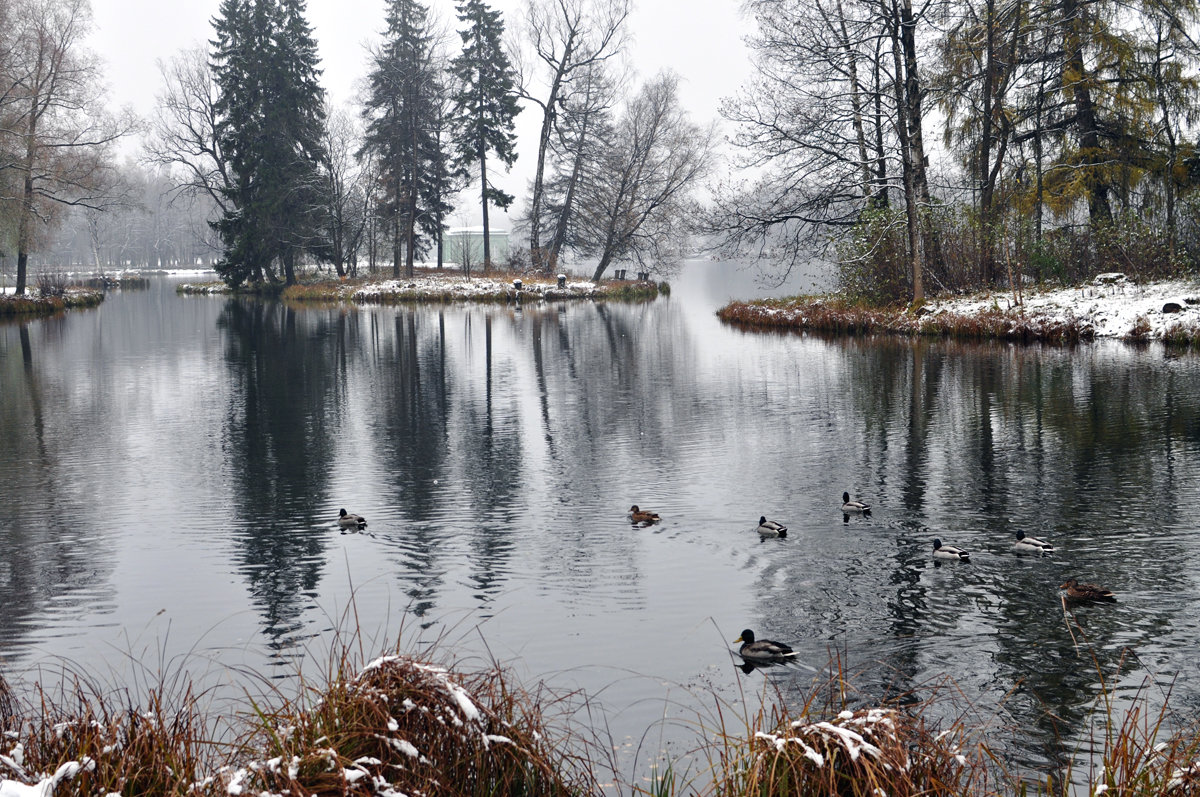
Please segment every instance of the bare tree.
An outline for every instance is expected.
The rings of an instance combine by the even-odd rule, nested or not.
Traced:
[[[217,115],[215,109],[217,94],[212,78],[207,51],[203,46],[184,50],[167,62],[158,63],[164,86],[154,115],[150,121],[144,151],[146,160],[173,173],[178,181],[178,188],[187,194],[204,193],[224,213],[228,208],[227,190],[232,186],[228,164],[221,151],[216,131]]]
[[[3,32],[7,43],[0,48],[10,52],[11,86],[5,86],[6,107],[12,111],[0,136],[15,142],[13,167],[19,174],[19,194],[9,199],[17,202],[17,294],[25,292],[29,254],[35,243],[35,223],[50,221],[55,206],[105,207],[111,182],[111,158],[105,156],[108,146],[134,127],[129,115],[116,120],[104,110],[100,63],[81,45],[90,27],[90,7],[87,0],[20,0],[10,5],[10,26]]]
[[[556,268],[562,250],[575,244],[575,231],[579,226],[576,209],[582,186],[591,180],[602,180],[606,147],[613,139],[613,115],[622,88],[613,82],[602,64],[595,64],[581,73],[570,103],[564,106],[559,117],[559,129],[551,144],[550,173],[545,179],[542,217],[550,237],[543,244],[543,267],[551,271]]]
[[[328,107],[326,113],[325,145],[329,158],[326,175],[329,185],[322,195],[328,198],[328,206],[324,211],[326,247],[339,277],[347,275],[347,263],[356,263],[356,255],[366,222],[367,205],[359,159],[356,155],[361,145],[361,132],[355,124],[355,115],[334,107]]]
[[[713,164],[714,128],[703,129],[690,121],[678,100],[678,76],[665,72],[643,86],[636,96],[630,99],[604,154],[603,169],[581,186],[579,248],[581,252],[599,259],[592,279],[600,280],[611,263],[629,259],[648,269],[652,262],[660,268],[670,267],[682,254],[689,228],[682,222],[688,213],[689,191],[707,175]]]
[[[830,231],[851,229],[866,209],[888,203],[888,158],[892,157],[895,125],[890,113],[894,99],[888,87],[895,82],[883,54],[884,39],[874,21],[874,10],[854,0],[817,0],[810,5],[800,0],[754,0],[746,6],[758,23],[759,33],[749,40],[758,75],[738,96],[724,100],[721,114],[736,125],[734,143],[740,148],[738,166],[753,177],[718,186],[706,227],[732,255],[780,251],[781,280],[829,240]]]
[[[531,0],[526,11],[524,31],[545,81],[545,97],[535,95],[530,87],[531,75],[521,74],[520,97],[539,106],[542,115],[536,167],[528,212],[531,258],[536,269],[553,270],[554,258],[543,251],[542,241],[546,195],[546,164],[553,136],[561,132],[561,113],[568,108],[574,108],[593,91],[596,73],[600,66],[619,53],[623,44],[623,29],[631,9],[630,0]]]

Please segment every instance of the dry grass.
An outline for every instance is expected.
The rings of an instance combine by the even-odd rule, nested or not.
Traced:
[[[615,770],[608,744],[580,724],[580,697],[525,690],[495,663],[467,675],[394,651],[362,665],[358,635],[331,651],[319,678],[304,679],[290,696],[269,686],[263,698],[247,698],[234,725],[214,723],[212,702],[179,676],[161,680],[137,706],[122,689],[104,690],[77,673],[67,672],[57,692],[36,684],[21,697],[0,677],[0,780],[34,787],[48,797],[82,795],[331,795],[453,797],[628,794],[711,797],[831,797],[980,797],[1041,794],[1062,797],[1079,792],[1140,797],[1173,797],[1200,792],[1200,734],[1168,710],[1169,697],[1144,689],[1131,699],[1103,684],[1093,712],[1086,773],[1071,763],[1040,781],[1024,782],[1010,772],[990,742],[1006,732],[976,715],[969,701],[947,680],[880,702],[856,691],[837,662],[800,697],[722,703],[699,723],[692,759],[707,763],[696,771],[678,772],[669,761],[642,778],[604,790],[598,772]]]
[[[28,785],[47,797],[162,795],[202,797],[235,794],[288,795],[523,795],[527,797],[598,794],[591,753],[601,746],[580,743],[564,731],[571,723],[556,719],[571,708],[570,698],[523,690],[498,666],[460,677],[426,660],[392,653],[362,665],[357,634],[345,645],[339,635],[321,677],[309,682],[300,674],[298,689],[290,696],[265,676],[249,678],[266,686],[264,697],[247,696],[236,718],[223,719],[207,694],[196,694],[182,672],[161,680],[137,706],[123,689],[105,690],[75,669],[62,673],[60,690],[53,692],[35,682],[20,699],[0,678],[0,782]]]
[[[463,679],[435,665],[399,655],[389,655],[372,661],[350,678],[339,672],[330,680],[271,710],[259,710],[252,748],[261,751],[257,757],[239,764],[228,777],[231,785],[249,793],[374,795],[378,794],[497,795],[583,795],[597,791],[588,767],[579,765],[561,738],[544,725],[548,707],[537,696],[512,688],[506,675],[498,669]]]
[[[990,785],[999,773],[983,744],[983,719],[968,727],[965,697],[948,682],[929,685],[922,700],[909,692],[880,702],[858,693],[837,658],[804,693],[799,705],[793,697],[788,708],[781,695],[762,701],[741,700],[741,706],[717,705],[715,720],[702,720],[706,742],[700,753],[708,762],[708,771],[686,790],[715,797],[768,797],[772,795],[874,797],[883,794],[893,797],[960,797],[998,794]],[[684,793],[677,783],[657,789],[659,795]],[[945,728],[933,727],[933,716],[950,717]],[[762,705],[753,713],[744,713],[746,705]]]
[[[212,768],[218,747],[209,740],[201,699],[186,685],[179,691],[153,688],[142,705],[134,706],[122,692],[106,692],[80,673],[66,673],[58,693],[36,684],[30,699],[21,702],[8,693],[7,709],[0,709],[4,746],[0,751],[0,776],[23,783],[40,785],[47,795],[185,795],[202,772]]]
[[[1094,334],[1089,325],[1081,318],[1061,320],[1015,311],[1005,312],[998,310],[968,315],[945,313],[929,314],[902,306],[876,307],[837,298],[797,297],[793,299],[730,303],[718,311],[718,316],[726,322],[749,326],[818,331],[842,334],[866,334],[885,333],[912,336],[922,335],[970,339],[996,339],[1025,342],[1040,341],[1071,343],[1092,338]]]
[[[1195,347],[1200,346],[1200,325],[1193,323],[1178,322],[1163,330],[1162,340],[1166,345],[1174,347]]]
[[[5,294],[0,296],[0,317],[12,317],[28,315],[50,315],[66,309],[78,309],[98,306],[104,299],[103,292],[87,289],[68,289],[60,295],[20,296]]]

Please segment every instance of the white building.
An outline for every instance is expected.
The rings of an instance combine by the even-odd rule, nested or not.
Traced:
[[[483,265],[483,226],[450,228],[445,234],[443,240],[443,254],[445,261],[474,269]],[[489,232],[492,264],[505,264],[509,257],[509,232],[492,227]]]

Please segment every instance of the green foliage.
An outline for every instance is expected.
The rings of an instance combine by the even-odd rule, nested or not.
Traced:
[[[500,12],[493,10],[482,0],[466,0],[457,6],[459,20],[467,25],[460,33],[464,50],[451,61],[451,70],[459,86],[453,98],[453,138],[457,153],[454,165],[465,171],[475,164],[480,177],[485,269],[490,263],[489,203],[506,210],[514,200],[513,196],[492,185],[488,177],[487,161],[490,153],[508,168],[516,161],[515,118],[519,111],[516,89],[516,75],[503,46],[504,26]]]
[[[443,133],[446,115],[442,96],[445,90],[432,48],[433,35],[425,6],[415,0],[389,0],[384,44],[374,55],[363,113],[368,122],[361,155],[374,157],[380,165],[382,197],[379,212],[397,230],[406,247],[409,275],[415,255],[426,248],[418,232],[435,239],[441,233],[443,219],[453,210],[448,198],[458,175],[449,165]],[[398,272],[398,258],[393,267]]]
[[[500,12],[490,8],[484,0],[466,0],[457,6],[459,20],[468,26],[460,32],[464,50],[451,61],[451,70],[458,82],[459,88],[454,97],[455,142],[458,150],[457,163],[464,168],[485,161],[487,152],[493,153],[505,166],[511,166],[516,160],[515,118],[519,110],[517,101],[515,73],[503,45],[504,25]],[[513,197],[489,185],[483,186],[489,200],[502,208],[506,208],[513,202]]]
[[[884,305],[903,300],[911,292],[911,279],[905,268],[907,261],[907,237],[903,210],[884,208],[865,212],[850,234],[837,243],[839,288],[846,298]]]
[[[325,119],[324,94],[320,86],[316,42],[304,17],[305,0],[223,0],[214,23],[212,66],[214,83],[218,90],[216,136],[232,172],[232,187],[222,190],[233,207],[214,224],[226,251],[216,270],[233,288],[247,281],[277,280],[275,268],[281,267],[288,283],[294,282],[294,266],[305,251],[320,252],[323,244],[313,234],[323,202],[321,173],[328,160],[322,140]]]

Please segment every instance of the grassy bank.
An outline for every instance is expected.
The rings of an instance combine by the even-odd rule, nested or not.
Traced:
[[[695,749],[616,783],[601,784],[598,773],[616,771],[611,742],[581,723],[595,721],[584,697],[525,689],[499,666],[465,673],[395,651],[363,662],[356,641],[336,649],[321,674],[287,695],[270,684],[231,714],[179,677],[163,676],[136,706],[126,689],[105,689],[82,673],[67,671],[56,688],[48,686],[45,672],[34,685],[13,689],[0,678],[0,794],[6,797],[88,795],[396,795],[632,795],[722,797],[805,795],[968,797],[1077,793],[1156,797],[1179,797],[1200,790],[1200,748],[1195,728],[1169,727],[1170,710],[1152,708],[1146,693],[1121,705],[1105,691],[1096,702],[1085,772],[1074,763],[1041,778],[1020,777],[1001,760],[1005,731],[979,716],[950,683],[928,685],[919,701],[912,694],[875,704],[834,664],[830,678],[812,683],[800,705],[788,710],[777,693],[751,716],[744,713],[757,699],[730,706],[709,694],[716,708],[697,722]],[[743,680],[752,690],[769,683],[756,676]]]
[[[0,317],[13,317],[51,315],[64,310],[96,307],[103,301],[104,296],[101,291],[88,289],[69,289],[60,294],[42,295],[25,295],[19,296],[8,294],[0,295]]]
[[[1190,278],[1137,284],[1118,273],[1101,275],[1091,283],[1068,288],[1042,287],[1019,292],[995,292],[937,297],[913,306],[900,304],[880,306],[836,296],[801,297],[730,303],[717,313],[723,320],[750,328],[797,329],[839,334],[869,334],[880,333],[1031,342],[1071,343],[1098,338],[1120,339],[1132,342],[1160,341],[1170,346],[1200,346],[1200,284]]]
[[[1017,310],[992,310],[968,314],[949,312],[934,313],[902,306],[874,307],[833,297],[794,297],[785,299],[730,303],[718,311],[718,316],[724,321],[745,326],[805,330],[846,334],[890,333],[911,336],[923,335],[969,339],[994,339],[1025,342],[1042,341],[1068,343],[1093,339],[1094,331],[1084,318],[1076,317],[1054,317]]]

